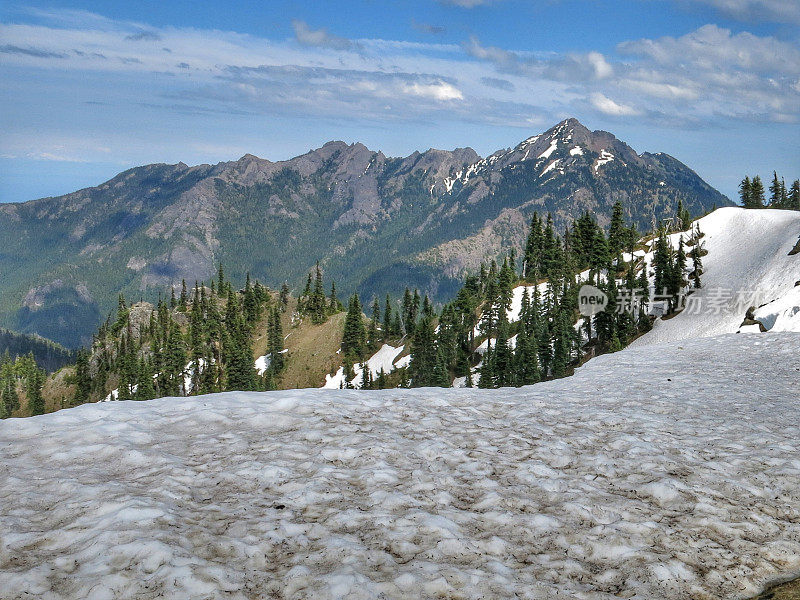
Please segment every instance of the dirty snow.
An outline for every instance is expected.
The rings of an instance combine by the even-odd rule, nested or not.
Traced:
[[[450,598],[631,599],[742,598],[755,593],[769,579],[800,572],[800,428],[797,354],[800,334],[776,333],[770,336],[739,334],[628,350],[594,359],[570,378],[522,389],[478,390],[295,391],[227,394],[84,406],[48,415],[0,422],[0,587],[3,599],[150,598]]]

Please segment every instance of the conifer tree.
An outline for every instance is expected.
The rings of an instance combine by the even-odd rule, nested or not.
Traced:
[[[696,233],[693,233],[694,237],[694,241],[690,253],[690,257],[692,260],[693,270],[692,275],[692,279],[695,289],[701,289],[701,276],[703,272],[703,268],[701,254],[702,249],[699,234],[699,224]]]
[[[617,259],[620,255],[624,247],[626,228],[623,213],[622,203],[618,200],[614,205],[608,235],[608,248],[611,259]]]
[[[380,324],[381,315],[380,312],[380,305],[377,297],[374,296],[372,306],[372,314],[367,332],[367,345],[371,353],[375,353],[378,349],[378,345],[380,341],[380,337],[378,331]]]
[[[447,388],[451,387],[451,383],[447,360],[443,349],[439,347],[434,368],[433,368],[431,385],[438,387]]]
[[[437,347],[432,318],[423,315],[414,331],[411,341],[411,359],[408,370],[413,387],[424,387],[435,385],[433,378],[433,372],[436,365],[438,348]]]
[[[523,275],[526,280],[533,281],[537,278],[541,272],[541,256],[543,239],[542,224],[538,213],[534,213],[531,222],[530,230],[526,242],[523,264]]]
[[[800,210],[800,180],[796,179],[793,182],[788,192],[787,197],[787,208],[794,210]]]
[[[741,203],[744,208],[753,208],[752,191],[752,184],[749,176],[745,176],[745,178],[741,182],[739,186],[739,190],[740,198]]]
[[[28,399],[28,406],[32,415],[40,415],[45,413],[45,403],[42,393],[42,389],[45,378],[44,372],[36,366],[35,362],[31,353],[31,364],[29,373],[27,378],[26,391]]]
[[[393,319],[391,301],[389,294],[387,294],[385,300],[383,319],[383,341],[386,342],[389,338],[399,334],[399,331],[394,331]]]
[[[74,398],[75,403],[80,404],[88,402],[91,391],[91,378],[89,370],[89,355],[88,351],[82,349],[78,351],[76,358],[76,390]]]
[[[284,282],[281,287],[279,298],[279,308],[281,312],[285,312],[286,308],[287,308],[290,296],[290,291],[288,285]]]
[[[494,387],[507,387],[515,384],[513,354],[509,346],[508,339],[508,321],[503,317],[498,324],[498,330],[493,357],[493,369]]]
[[[186,283],[185,279],[182,279],[182,287],[179,302],[179,306],[181,310],[185,310],[187,306],[188,301],[188,297]]]
[[[348,310],[345,318],[343,338],[341,348],[343,354],[347,357],[358,359],[362,358],[365,353],[366,334],[360,301],[357,294],[353,294],[350,298],[348,305]]]
[[[276,306],[272,311],[269,326],[269,332],[268,336],[269,340],[268,348],[270,359],[270,371],[276,373],[280,372],[284,365],[284,340],[280,309]]]
[[[765,203],[765,194],[763,184],[760,177],[756,174],[751,183],[751,196],[750,194],[751,206],[748,208],[763,208]]]
[[[331,282],[331,289],[329,297],[328,308],[330,314],[335,314],[341,312],[343,308],[342,305],[337,296],[335,282]]]
[[[773,171],[773,179],[769,187],[770,193],[770,206],[774,208],[781,208],[783,197],[785,193],[785,186],[782,187],[781,182],[778,178],[776,171]],[[784,192],[782,195],[782,188]]]

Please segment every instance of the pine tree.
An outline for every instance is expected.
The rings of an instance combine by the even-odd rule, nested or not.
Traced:
[[[774,208],[781,208],[783,196],[782,191],[782,186],[776,171],[773,171],[773,179],[769,187],[770,193],[770,206]],[[785,191],[785,186],[783,188]]]
[[[353,294],[350,298],[344,324],[344,331],[341,349],[344,356],[359,359],[363,357],[365,353],[366,332],[364,325],[360,301],[357,294]]]
[[[740,182],[739,189],[740,200],[743,207],[746,208],[752,208],[752,184],[749,176],[745,176],[745,178]]]
[[[44,372],[36,366],[31,354],[31,362],[30,371],[27,379],[26,390],[29,410],[32,415],[40,415],[45,413],[45,404],[42,392],[42,388],[45,378]]]
[[[436,342],[433,323],[431,317],[423,316],[414,331],[411,341],[411,359],[408,370],[414,387],[424,387],[435,385],[433,381],[433,372],[436,365],[438,348]]]
[[[335,282],[331,282],[331,289],[329,297],[328,309],[330,314],[335,314],[341,312],[343,309],[342,305],[337,296]]]
[[[371,353],[375,353],[378,349],[380,338],[378,331],[381,317],[380,310],[380,306],[377,297],[374,296],[372,306],[372,315],[367,332],[367,345]]]
[[[508,321],[504,318],[498,323],[498,331],[493,358],[493,374],[495,387],[506,387],[511,386],[515,383],[513,354],[509,346],[508,339]]]
[[[624,245],[626,229],[623,213],[623,208],[621,202],[617,201],[613,208],[610,226],[608,236],[608,248],[611,259],[618,259],[623,249]]]
[[[283,329],[281,319],[281,312],[277,306],[272,311],[269,322],[268,345],[268,351],[270,358],[270,371],[276,373],[280,372],[284,366],[284,342]]]
[[[224,365],[226,373],[227,391],[245,391],[254,389],[256,374],[253,358],[253,354],[249,332],[244,319],[243,311],[239,304],[236,292],[230,290],[228,296],[225,319],[225,326],[226,332],[224,352]]]
[[[694,235],[694,243],[692,246],[690,253],[690,257],[692,261],[693,268],[692,277],[694,288],[699,289],[701,288],[701,276],[703,272],[703,268],[701,254],[702,249],[699,234],[700,236],[699,225],[695,234]]]
[[[765,203],[765,194],[763,184],[759,176],[758,175],[753,178],[751,185],[751,204],[750,208],[763,208]]]
[[[800,211],[800,180],[795,179],[792,184],[790,190],[788,194],[788,208]]]
[[[152,369],[149,362],[145,359],[143,359],[139,362],[138,369],[138,374],[135,394],[134,394],[132,399],[142,401],[152,399],[156,397],[156,391],[154,386]]]
[[[437,353],[436,361],[432,372],[431,385],[438,387],[447,388],[451,387],[451,383],[447,360],[443,349],[440,346]]]
[[[81,404],[89,401],[91,390],[91,378],[89,370],[89,353],[82,349],[78,351],[76,358],[76,389],[74,398],[75,404]]]
[[[678,220],[679,231],[684,231],[688,230],[691,226],[691,215],[688,209],[684,204],[682,199],[679,199],[678,210],[677,216]]]
[[[281,312],[285,312],[289,302],[290,295],[290,291],[288,285],[284,282],[282,285],[279,296],[279,307]]]
[[[187,288],[185,279],[182,279],[182,287],[179,302],[179,306],[181,310],[185,310],[187,306],[188,300]]]
[[[399,334],[399,331],[394,331],[393,319],[391,301],[389,294],[387,294],[385,300],[383,319],[383,341],[386,342],[389,338]]]
[[[532,282],[538,277],[541,272],[541,258],[543,238],[542,225],[538,213],[534,213],[531,222],[531,227],[526,242],[523,264],[523,275],[525,279]]]

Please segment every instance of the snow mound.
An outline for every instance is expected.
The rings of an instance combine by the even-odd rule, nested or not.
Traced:
[[[769,336],[740,334],[627,350],[593,359],[572,377],[527,388],[495,390],[400,389],[371,392],[306,390],[266,393],[233,393],[117,404],[92,404],[39,417],[0,421],[0,596],[5,599],[149,598],[530,598],[632,599],[741,598],[756,592],[765,581],[800,570],[800,429],[797,355],[800,334],[778,332]]]
[[[794,286],[800,279],[800,254],[789,256],[800,235],[800,212],[769,209],[757,210],[728,207],[719,209],[697,221],[704,236],[701,241],[708,254],[702,258],[703,262],[702,288],[693,293],[688,299],[695,303],[697,310],[686,310],[667,320],[656,320],[653,330],[635,341],[631,346],[638,347],[661,342],[731,333],[739,331],[751,303],[759,308],[754,314],[768,329],[776,331],[800,331],[800,288]],[[673,245],[677,246],[679,234],[672,234]],[[689,236],[683,233],[684,242]]]

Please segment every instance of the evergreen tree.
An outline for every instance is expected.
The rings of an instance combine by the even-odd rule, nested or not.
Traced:
[[[608,251],[612,259],[618,259],[624,247],[625,235],[627,230],[623,215],[623,208],[621,202],[617,201],[613,208],[610,226],[608,236]]]
[[[281,312],[285,312],[286,308],[287,308],[290,296],[290,291],[288,285],[284,282],[282,285],[279,296],[279,308]]]
[[[270,371],[273,373],[278,373],[284,368],[284,342],[283,329],[281,319],[281,312],[277,306],[272,311],[269,322],[268,345],[268,351],[270,358]]]
[[[701,276],[703,272],[703,268],[701,254],[702,249],[700,239],[700,235],[699,224],[695,233],[693,230],[693,240],[694,242],[691,248],[690,255],[693,267],[692,278],[694,288],[699,289],[701,288]]]
[[[386,342],[389,338],[399,334],[399,331],[395,331],[394,328],[392,311],[391,300],[389,294],[387,294],[385,300],[383,319],[383,341]]]
[[[741,182],[739,186],[739,190],[740,198],[741,203],[744,208],[753,208],[752,191],[752,184],[749,176],[745,176],[745,178]]]
[[[785,194],[785,186],[782,186],[781,182],[778,178],[776,171],[773,171],[773,179],[769,187],[770,193],[770,206],[774,208],[782,208],[782,201]]]
[[[40,415],[45,413],[45,403],[42,393],[42,389],[45,378],[45,373],[37,367],[31,353],[30,359],[31,363],[29,373],[27,378],[26,391],[28,399],[28,407],[32,415]]]
[[[542,271],[541,266],[541,258],[543,239],[542,223],[538,213],[534,213],[532,218],[530,230],[526,241],[523,264],[523,275],[526,280],[533,281],[537,278]]]
[[[691,221],[692,221],[690,212],[681,199],[679,199],[678,210],[677,216],[678,220],[679,231],[684,231],[688,230],[691,226]]]
[[[372,314],[368,328],[366,337],[367,341],[367,346],[370,352],[374,354],[378,349],[378,345],[380,341],[380,337],[378,332],[381,318],[379,300],[374,296],[372,306]]]
[[[800,180],[795,179],[792,184],[788,196],[787,203],[787,207],[791,209],[800,211]]]
[[[353,294],[349,300],[347,314],[345,318],[343,338],[341,348],[343,354],[347,357],[352,357],[358,359],[362,358],[365,353],[366,334],[360,301],[357,294]]]
[[[185,310],[187,306],[188,300],[187,288],[185,279],[182,279],[182,287],[179,302],[179,306],[181,310]]]
[[[91,391],[91,378],[89,366],[89,355],[88,351],[82,349],[77,352],[76,358],[75,375],[76,389],[73,401],[77,404],[88,402]]]
[[[492,373],[494,380],[494,387],[506,387],[514,385],[515,381],[515,373],[513,355],[508,342],[508,321],[504,318],[498,323],[498,332],[493,355]]]
[[[226,331],[224,353],[224,364],[228,391],[246,391],[255,389],[256,373],[253,358],[253,354],[249,332],[244,319],[244,312],[241,308],[236,293],[230,290],[228,296],[225,319],[225,327]]]
[[[437,354],[435,363],[432,374],[431,385],[438,387],[449,388],[451,386],[450,373],[449,375],[447,360],[445,356],[445,353],[441,347],[439,347]]]
[[[765,194],[763,184],[759,176],[758,175],[753,178],[751,185],[751,197],[750,195],[751,205],[747,208],[763,208],[765,203]]]
[[[331,287],[329,298],[328,309],[330,314],[335,314],[341,312],[343,309],[342,303],[339,300],[336,293],[336,289],[335,282],[332,282]]]
[[[142,401],[152,399],[156,397],[156,392],[153,380],[153,376],[152,369],[149,362],[145,359],[142,359],[139,363],[138,368],[138,375],[135,394],[133,395],[133,399]]]
[[[432,318],[423,315],[414,331],[411,341],[411,359],[408,370],[413,387],[426,387],[434,385],[433,373],[436,366],[438,349],[437,347]]]

